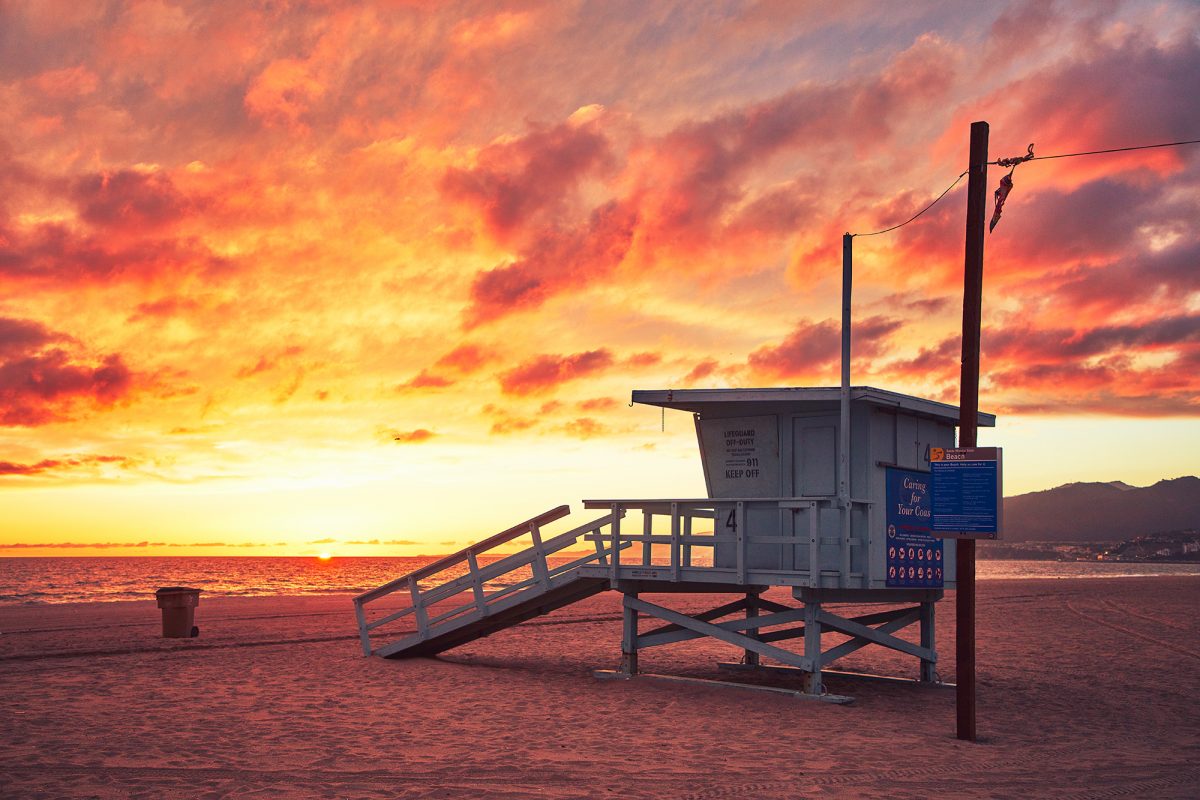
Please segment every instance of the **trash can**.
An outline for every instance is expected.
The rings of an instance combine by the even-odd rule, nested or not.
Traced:
[[[194,625],[194,613],[199,601],[200,589],[184,587],[162,587],[155,591],[158,606],[162,611],[163,638],[192,638],[199,636],[199,628]]]

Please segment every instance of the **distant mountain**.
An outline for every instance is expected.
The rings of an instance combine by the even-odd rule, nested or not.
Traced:
[[[1134,487],[1119,481],[1104,483],[1071,483],[1048,490],[1004,498],[1004,539],[1010,541],[1049,541],[1080,542],[1122,540],[1149,533],[1200,528],[1200,478],[1189,476],[1159,482],[1149,487]]]

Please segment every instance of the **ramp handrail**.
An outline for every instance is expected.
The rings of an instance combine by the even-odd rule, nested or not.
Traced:
[[[479,617],[486,616],[497,601],[532,587],[550,588],[554,581],[585,564],[596,562],[606,565],[609,555],[608,538],[596,535],[615,518],[610,514],[543,541],[540,532],[540,526],[569,515],[569,506],[561,505],[354,598],[354,603],[364,655],[371,655],[370,631],[409,615],[416,616],[416,639],[421,642],[434,633],[434,627],[470,612]],[[366,618],[365,605],[401,590],[407,590],[410,596],[410,605],[368,623]],[[534,546],[481,567],[477,556],[497,546],[527,534],[531,535]],[[594,543],[595,552],[563,564],[549,566],[547,556],[569,547],[582,537]],[[485,590],[487,582],[526,566],[531,566],[531,577],[490,591]],[[428,612],[434,604],[461,594],[471,590],[471,601],[433,616]],[[422,586],[420,580],[466,564],[466,573],[432,586]]]

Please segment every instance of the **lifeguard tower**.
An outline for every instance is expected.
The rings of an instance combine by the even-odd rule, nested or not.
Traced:
[[[873,643],[917,658],[919,682],[935,683],[935,604],[954,583],[954,542],[929,536],[929,459],[931,448],[954,448],[958,409],[947,404],[869,387],[833,388],[702,389],[633,391],[632,401],[693,414],[708,498],[585,499],[584,508],[604,511],[604,515],[558,535],[548,536],[543,529],[570,513],[567,505],[555,508],[354,599],[363,652],[391,658],[433,655],[609,589],[623,594],[624,629],[618,678],[636,675],[640,650],[705,637],[715,638],[744,652],[740,667],[763,668],[764,657],[803,674],[803,696],[848,703],[852,698],[826,693],[821,675],[834,661]],[[641,596],[672,593],[728,594],[732,600],[699,614],[684,614]],[[483,553],[520,537],[528,538],[529,549],[484,564]],[[372,633],[412,615],[416,628],[376,646]],[[879,611],[846,618],[830,612],[827,604],[880,605]],[[770,587],[787,587],[796,605],[781,604],[761,596]],[[919,644],[897,636],[898,630],[919,624]],[[552,555],[582,546],[590,550],[579,558]],[[640,616],[658,619],[659,627],[641,630]],[[994,415],[979,413],[979,426],[995,426]],[[836,645],[823,646],[825,633],[838,637]],[[800,639],[799,649],[781,646]]]

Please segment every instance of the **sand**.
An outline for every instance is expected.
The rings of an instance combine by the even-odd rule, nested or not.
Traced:
[[[203,599],[198,610],[199,640],[162,640],[154,601],[0,608],[0,797],[209,798],[234,797],[568,798],[1053,797],[1197,797],[1200,793],[1200,618],[1200,577],[981,582],[979,589],[979,744],[954,738],[954,691],[829,678],[829,690],[856,697],[855,705],[842,706],[736,689],[650,681],[602,682],[590,670],[618,664],[620,632],[618,595],[609,593],[452,651],[439,659],[387,660],[361,657],[348,596]],[[642,652],[644,671],[798,687],[794,677],[730,675],[714,665],[740,653],[708,640]],[[916,661],[869,647],[843,662],[849,668],[914,677]],[[940,674],[953,677],[953,595],[939,606]],[[667,601],[684,610],[698,611],[719,599],[694,595]]]

